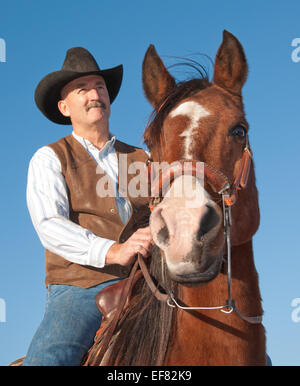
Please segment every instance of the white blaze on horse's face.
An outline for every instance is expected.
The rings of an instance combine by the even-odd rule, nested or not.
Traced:
[[[184,159],[192,159],[191,150],[191,144],[193,139],[193,135],[198,126],[200,119],[209,115],[211,113],[200,104],[194,101],[188,101],[181,104],[169,114],[171,118],[181,115],[187,116],[191,120],[188,126],[180,135],[181,137],[185,137],[185,148]]]

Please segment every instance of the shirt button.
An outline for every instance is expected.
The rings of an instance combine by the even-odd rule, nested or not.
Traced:
[[[113,215],[114,214],[116,213],[116,210],[113,208],[111,208],[110,211]]]

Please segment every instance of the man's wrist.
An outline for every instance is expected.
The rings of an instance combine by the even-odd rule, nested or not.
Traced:
[[[115,264],[118,262],[117,259],[117,254],[119,250],[120,244],[116,242],[112,244],[107,251],[105,259],[105,265],[111,264]]]

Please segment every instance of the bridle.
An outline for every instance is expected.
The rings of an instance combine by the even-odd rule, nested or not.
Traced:
[[[231,284],[231,247],[230,228],[232,224],[231,208],[236,202],[238,198],[238,191],[246,187],[251,167],[252,155],[248,145],[248,137],[240,163],[240,169],[233,183],[231,185],[228,179],[222,172],[207,164],[199,161],[191,160],[180,160],[165,168],[159,171],[158,175],[153,179],[151,173],[151,167],[152,161],[148,161],[148,172],[151,183],[151,196],[149,206],[152,212],[163,198],[164,194],[174,180],[178,177],[184,175],[199,176],[199,166],[201,166],[204,177],[212,189],[222,200],[222,204],[224,224],[224,231],[227,249],[227,285],[228,297],[224,305],[212,307],[203,307],[183,306],[179,304],[171,290],[166,289],[164,293],[159,290],[153,281],[146,265],[142,257],[138,254],[138,262],[143,273],[146,281],[151,290],[158,300],[166,302],[171,307],[187,310],[214,310],[218,309],[226,313],[234,312],[245,321],[254,324],[258,324],[262,322],[262,315],[256,316],[244,316],[238,309],[235,301],[232,297]]]
[[[149,206],[151,211],[156,207],[163,198],[164,194],[169,188],[172,182],[178,177],[184,175],[190,175],[198,178],[202,173],[205,181],[207,181],[213,191],[219,195],[224,196],[224,203],[227,207],[231,207],[236,202],[239,190],[246,188],[251,167],[252,158],[252,154],[247,140],[240,163],[239,173],[231,185],[228,178],[223,173],[212,166],[198,160],[186,160],[184,159],[173,162],[170,166],[160,169],[158,175],[153,177],[152,165],[153,161],[150,158],[147,162],[148,170],[148,177],[151,182],[151,194]]]

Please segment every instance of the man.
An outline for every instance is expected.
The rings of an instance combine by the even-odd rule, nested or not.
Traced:
[[[61,70],[52,73],[43,78],[36,88],[35,99],[37,106],[48,119],[59,124],[72,124],[73,128],[72,134],[38,150],[32,158],[29,166],[27,192],[27,203],[34,226],[45,249],[47,298],[45,315],[31,343],[23,365],[79,365],[84,355],[92,345],[95,334],[100,325],[101,317],[95,302],[95,296],[101,289],[119,279],[128,275],[133,261],[138,251],[144,258],[149,255],[152,240],[148,224],[148,205],[147,197],[131,197],[128,191],[128,197],[122,196],[118,188],[119,175],[118,160],[127,160],[127,168],[135,161],[146,163],[147,155],[142,149],[124,144],[111,135],[109,129],[110,105],[118,94],[122,79],[122,65],[109,69],[101,70],[92,55],[84,48],[76,47],[68,50]],[[102,177],[106,177],[108,182],[113,186],[114,196],[99,194],[99,182]],[[129,174],[125,176],[129,182],[133,175]]]

